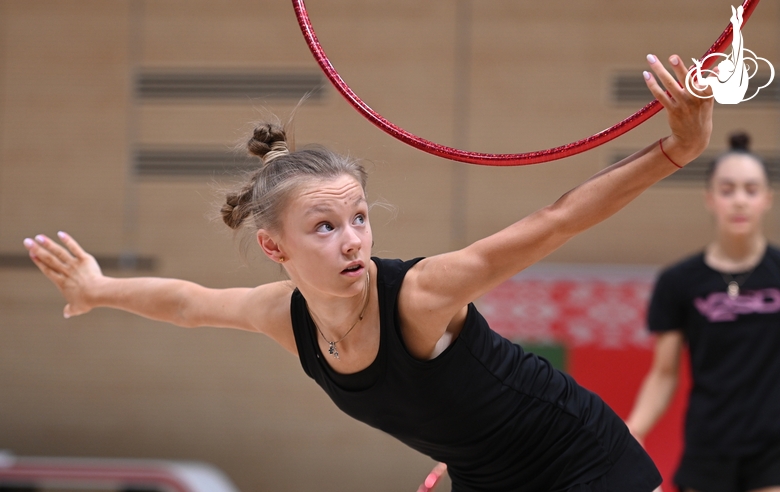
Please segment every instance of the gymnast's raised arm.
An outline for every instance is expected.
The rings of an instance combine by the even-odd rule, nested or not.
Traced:
[[[611,216],[653,184],[672,173],[698,156],[708,146],[712,125],[712,101],[696,98],[679,85],[677,80],[684,80],[687,69],[677,55],[670,58],[676,80],[655,57],[648,56],[651,68],[669,92],[668,95],[648,72],[645,76],[648,88],[667,110],[671,134],[663,139],[663,143],[655,142],[644,149],[604,170],[564,195],[554,203],[526,217],[514,224],[461,250],[425,259],[408,273],[399,297],[399,307],[402,323],[409,331],[409,338],[418,341],[409,349],[419,357],[435,356],[436,347],[448,346],[446,333],[462,325],[466,305],[510,277],[549,254],[574,236]]]
[[[210,326],[239,329],[263,333],[280,343],[286,350],[296,353],[295,343],[289,328],[289,303],[292,287],[288,282],[277,282],[253,288],[210,289],[185,280],[146,277],[132,278],[112,278],[103,275],[97,262],[71,236],[61,232],[58,236],[66,248],[43,234],[24,241],[32,260],[60,291],[67,302],[63,312],[66,318],[86,313],[97,307],[110,307],[184,327]]]

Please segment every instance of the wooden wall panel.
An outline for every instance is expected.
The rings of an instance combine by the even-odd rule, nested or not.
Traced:
[[[266,110],[285,118],[297,102],[268,99],[233,101],[154,101],[133,99],[133,76],[143,70],[316,70],[287,1],[48,1],[0,0],[0,254],[23,254],[21,239],[39,232],[72,231],[92,252],[115,255],[128,249],[157,259],[156,275],[183,277],[214,287],[249,286],[282,278],[279,269],[253,253],[245,265],[227,228],[207,217],[219,207],[218,178],[137,179],[128,172],[134,150],[147,147],[232,147]],[[339,413],[303,373],[295,359],[260,336],[208,329],[188,331],[104,310],[65,322],[61,317],[62,302],[56,290],[35,270],[0,270],[0,446],[21,453],[202,459],[223,468],[243,490],[413,490],[430,468],[431,461]],[[451,1],[309,0],[308,7],[321,42],[344,78],[367,103],[401,126],[437,142],[453,145],[460,104],[469,106],[467,149],[490,152],[520,152],[560,145],[605,129],[638,108],[611,102],[609,84],[616,71],[645,70],[644,54],[699,56],[728,23],[729,2],[698,0],[620,3],[597,0],[536,3],[499,0],[472,2],[471,97],[455,101],[455,3]],[[376,255],[407,258],[443,252],[453,248],[453,218],[472,242],[549,203],[606,165],[615,152],[642,148],[667,132],[663,113],[630,134],[586,154],[550,164],[510,169],[480,168],[425,155],[386,136],[362,118],[329,87],[322,101],[309,101],[296,112],[297,144],[318,142],[365,160],[370,172],[369,199],[391,202],[396,211],[372,210]],[[659,184],[611,219],[576,238],[549,257],[547,261],[660,265],[700,248],[712,237],[699,186]],[[780,127],[780,107],[718,108],[712,147],[723,150],[727,133],[737,127],[751,131],[757,150],[776,151]],[[745,28],[746,46],[780,66],[780,4],[764,1]],[[465,195],[453,196],[453,178],[461,172],[467,176]],[[770,239],[780,240],[775,211],[767,220]],[[467,204],[464,217],[451,217],[458,201]]]
[[[130,87],[127,62],[127,4],[123,2],[12,2],[4,2],[4,54],[5,64],[2,103],[3,120],[2,151],[2,182],[0,228],[0,248],[5,251],[19,248],[19,238],[41,231],[52,234],[61,228],[77,233],[95,230],[94,224],[100,224],[99,248],[117,249],[120,243],[124,185],[128,151],[126,115]]]

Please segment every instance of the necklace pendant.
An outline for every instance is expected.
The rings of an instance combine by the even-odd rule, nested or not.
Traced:
[[[728,285],[728,296],[732,299],[736,299],[739,295],[739,284],[735,281],[731,281]]]
[[[339,359],[339,355],[338,351],[336,347],[336,342],[329,342],[328,341],[329,345],[328,353],[334,357],[334,358]]]

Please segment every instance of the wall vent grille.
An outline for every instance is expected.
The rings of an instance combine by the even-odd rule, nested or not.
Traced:
[[[153,271],[157,269],[158,261],[157,257],[145,256],[141,256],[134,254],[122,254],[118,255],[94,255],[101,268],[108,270],[123,270],[146,271]],[[0,269],[33,269],[37,268],[27,254],[17,253],[0,253]]]
[[[325,82],[324,76],[320,71],[296,72],[259,72],[255,73],[239,72],[171,72],[167,71],[153,72],[140,73],[136,81],[136,94],[141,99],[157,100],[164,99],[239,99],[256,98],[297,100],[308,94],[310,99],[319,100],[324,96]]]
[[[157,148],[153,149],[140,149],[135,156],[135,174],[142,177],[199,177],[208,176],[217,177],[234,175],[239,172],[256,169],[259,164],[259,160],[253,157],[240,155],[227,149],[202,148],[198,149],[186,148]]]

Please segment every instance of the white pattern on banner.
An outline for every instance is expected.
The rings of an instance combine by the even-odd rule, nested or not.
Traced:
[[[622,350],[629,347],[648,348],[653,344],[646,328],[646,312],[656,270],[644,267],[615,269],[608,266],[593,267],[544,265],[518,275],[486,294],[478,303],[480,310],[495,331],[506,337],[523,343],[546,344],[558,343],[576,347],[589,346]]]

